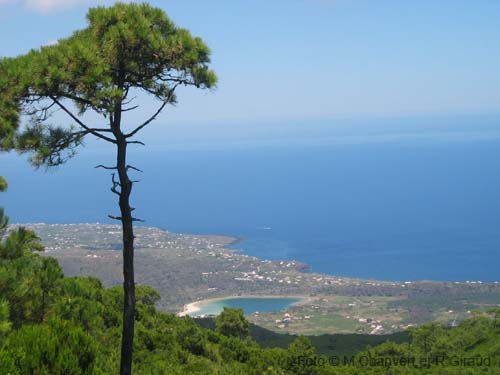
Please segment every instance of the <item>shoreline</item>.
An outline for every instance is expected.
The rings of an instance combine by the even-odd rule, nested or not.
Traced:
[[[302,295],[239,295],[235,296],[220,297],[204,299],[188,303],[183,306],[183,310],[175,314],[180,317],[188,316],[201,310],[203,305],[215,302],[219,302],[224,300],[233,299],[279,299],[296,298],[300,300],[289,305],[291,306],[298,305],[309,303],[312,298],[310,296]]]
[[[342,331],[354,333],[360,329],[367,333],[373,332],[374,324],[383,325],[384,332],[393,332],[406,329],[410,325],[436,320],[454,324],[468,317],[472,308],[480,309],[498,306],[500,302],[500,284],[476,281],[452,282],[416,281],[394,282],[343,277],[304,271],[293,261],[266,260],[236,252],[228,246],[235,237],[211,235],[194,235],[170,232],[157,227],[137,226],[137,279],[140,285],[152,285],[162,296],[157,305],[160,310],[182,316],[207,316],[219,314],[223,306],[243,307],[247,317],[257,324],[281,332],[311,332],[322,333]],[[119,251],[121,240],[120,226],[107,224],[41,224],[24,225],[36,231],[49,252],[40,254],[55,257],[67,276],[91,276],[99,278],[106,288],[123,284],[122,266]],[[277,322],[283,312],[296,315],[293,326]],[[423,311],[420,306],[429,304],[433,305]],[[308,320],[318,315],[319,319]],[[474,299],[467,303],[472,294]],[[258,311],[263,314],[252,314]]]
[[[446,285],[457,284],[487,284],[496,285],[500,284],[500,280],[485,281],[472,279],[460,280],[409,279],[393,280],[369,278],[339,274],[315,272],[310,264],[294,259],[274,259],[273,262],[283,261],[300,263],[309,268],[301,273],[314,274],[324,276],[355,280],[378,283],[389,283],[424,284],[429,283]],[[226,234],[186,233],[173,232],[160,226],[148,225],[137,225],[137,227],[157,229],[158,230],[172,235],[183,236],[194,236],[212,239],[220,238],[225,240],[223,245],[224,249],[235,254],[242,255],[249,257],[253,257],[262,261],[267,261],[267,259],[255,256],[243,251],[245,249],[240,249],[231,247],[245,240],[244,236],[237,236]],[[90,226],[96,225],[109,226],[120,228],[119,224],[100,222],[64,223],[27,222],[25,223],[10,223],[8,227],[20,227],[25,226],[29,227],[46,226],[75,226],[79,225]]]

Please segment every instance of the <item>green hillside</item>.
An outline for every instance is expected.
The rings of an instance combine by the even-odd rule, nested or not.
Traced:
[[[136,315],[134,374],[269,374],[450,374],[500,374],[500,310],[479,313],[452,329],[436,323],[425,325],[410,332],[391,336],[342,335],[322,336],[310,338],[279,335],[255,326],[251,327],[249,339],[241,311],[233,310],[212,329],[203,328],[193,320],[159,312],[154,307],[160,296],[152,287],[139,286],[137,290],[138,307]],[[42,248],[34,232],[17,228],[0,246],[0,375],[97,375],[118,373],[120,351],[122,291],[120,287],[105,289],[97,278],[65,277],[55,259],[34,254]],[[356,357],[350,357],[360,350]]]
[[[398,343],[406,343],[410,341],[410,336],[408,332],[393,333],[395,334],[383,335],[353,334],[327,334],[315,336],[308,336],[317,353],[323,355],[353,356],[369,347],[379,345],[387,341]],[[293,335],[277,333],[254,324],[250,324],[250,337],[258,343],[262,348],[282,348],[286,349],[299,336]],[[204,328],[215,329],[215,321],[211,318],[194,318],[195,322]]]

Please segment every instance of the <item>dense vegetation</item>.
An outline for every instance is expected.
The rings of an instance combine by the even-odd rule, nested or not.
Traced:
[[[500,310],[481,313],[452,329],[436,324],[428,324],[411,331],[411,342],[398,344],[390,342],[359,352],[352,362],[339,351],[327,357],[319,355],[309,339],[302,337],[297,338],[286,348],[262,348],[248,336],[248,326],[239,310],[228,310],[216,320],[216,330],[201,327],[193,320],[159,312],[154,307],[160,295],[150,287],[140,285],[137,289],[136,336],[134,366],[134,374],[361,374],[500,374]],[[35,233],[24,229],[18,229],[6,235],[0,246],[0,374],[23,375],[33,374],[46,375],[114,374],[119,371],[122,292],[122,288],[104,289],[98,279],[81,277],[75,278],[65,277],[55,259],[35,254],[43,249]],[[439,364],[431,364],[429,369],[422,360],[434,357]],[[410,361],[414,358],[414,364],[393,363],[404,358]]]
[[[352,356],[363,350],[369,346],[376,346],[388,341],[396,343],[406,343],[410,341],[410,334],[406,331],[402,331],[391,334],[381,335],[359,334],[325,334],[313,336],[308,336],[312,344],[315,348],[318,354],[323,355]],[[287,348],[297,337],[297,335],[284,333],[278,333],[257,325],[249,323],[249,334],[253,340],[257,342],[262,348]],[[202,327],[215,330],[215,320],[209,316],[202,318],[194,318],[194,321]]]

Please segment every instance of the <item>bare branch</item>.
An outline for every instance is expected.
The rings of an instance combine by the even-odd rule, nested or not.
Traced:
[[[96,132],[105,132],[112,133],[112,130],[107,128],[89,128],[88,132],[89,131]]]
[[[122,105],[127,105],[134,101],[134,100],[138,98],[135,96],[127,100],[124,99],[126,98],[122,99]]]
[[[125,89],[125,91],[122,97],[122,101],[123,101],[127,98],[130,88],[130,86],[127,86]],[[132,100],[135,98],[130,99]]]
[[[137,87],[141,88],[142,89],[152,95],[158,98],[158,95],[156,91],[145,86],[138,83],[137,82]]]
[[[117,181],[115,177],[115,173],[112,173],[112,188],[111,186],[110,190],[117,195],[121,195],[121,192],[116,188],[119,187],[121,188],[121,184]]]
[[[65,112],[74,120],[84,129],[89,133],[97,137],[105,140],[111,143],[112,143],[116,144],[116,140],[113,140],[113,139],[103,135],[96,131],[86,125],[79,119],[60,102],[58,101],[56,97],[51,96],[51,99]]]
[[[167,74],[165,77],[159,77],[159,80],[163,82],[173,82],[187,86],[190,85],[195,85],[195,81],[180,77],[176,77]]]
[[[81,104],[83,104],[90,107],[94,107],[93,103],[91,101],[68,93],[66,93],[59,95],[62,97],[66,97],[64,98],[70,99]]]
[[[139,105],[134,106],[129,108],[122,109],[122,112],[125,112],[133,110],[139,108]]]
[[[145,146],[145,143],[144,143],[140,141],[127,141],[127,144],[139,144],[143,146]]]
[[[114,220],[116,220],[121,221],[122,219],[122,218],[118,216],[108,215],[108,217]]]
[[[141,125],[135,129],[135,130],[130,133],[125,135],[125,138],[129,138],[133,136],[138,132],[148,125],[150,123],[156,119],[156,118],[161,112],[165,107],[168,104],[169,100],[165,100],[160,107],[155,113],[153,116],[152,116],[146,121]]]
[[[168,95],[165,99],[162,104],[156,112],[146,121],[145,122],[130,133],[125,135],[125,138],[129,138],[133,136],[150,123],[156,119],[156,118],[162,111],[168,103],[170,103],[173,97],[174,93],[175,90],[180,83],[176,83],[170,91]]]
[[[108,167],[103,165],[100,165],[93,167],[97,169],[100,168],[102,168],[108,170],[117,170],[117,167]]]
[[[127,171],[130,169],[140,172],[144,172],[143,171],[137,168],[130,165],[127,165],[126,167]]]
[[[114,186],[120,186],[120,187],[122,186],[120,182],[117,181],[115,177],[115,173],[112,173],[112,182]]]
[[[132,221],[135,222],[145,222],[145,220],[137,218],[134,218],[133,216]]]
[[[43,122],[45,121],[51,116],[52,112],[48,111],[57,103],[53,102],[49,105],[41,108],[36,108],[34,104],[33,105],[33,110],[31,111],[26,110],[25,113],[26,115],[35,117],[39,122]]]

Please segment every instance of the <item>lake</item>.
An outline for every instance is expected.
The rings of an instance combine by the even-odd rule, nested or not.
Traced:
[[[262,298],[258,297],[248,298],[245,297],[241,298],[228,298],[215,300],[211,301],[201,302],[197,304],[200,309],[190,315],[198,316],[205,315],[217,315],[221,313],[224,307],[235,308],[242,308],[246,316],[256,312],[266,312],[286,310],[288,308],[292,305],[301,301],[301,298]]]

